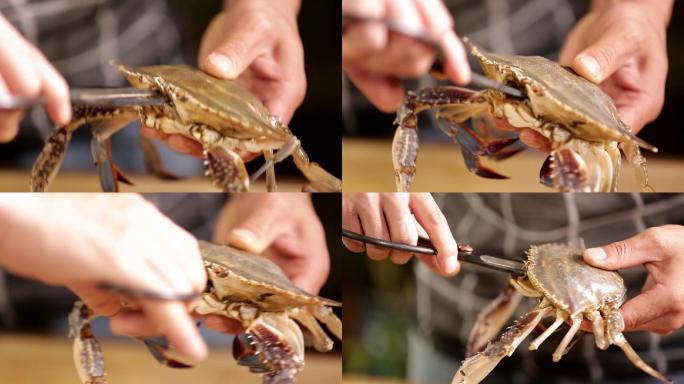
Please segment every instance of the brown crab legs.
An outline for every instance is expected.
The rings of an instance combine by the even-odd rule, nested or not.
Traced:
[[[553,361],[557,362],[569,351],[578,339],[574,339],[580,332],[580,327],[584,318],[591,323],[596,347],[605,351],[612,344],[620,347],[628,359],[641,370],[663,382],[670,383],[669,379],[643,361],[629,344],[622,333],[624,322],[619,311],[620,302],[607,302],[603,307],[585,312],[571,314],[554,306],[547,299],[542,297],[538,305],[531,311],[525,314],[502,333],[498,340],[490,342],[508,320],[523,296],[540,298],[541,294],[523,278],[511,278],[509,286],[489,305],[479,314],[476,324],[469,337],[467,357],[453,378],[452,384],[463,383],[471,384],[480,382],[493,370],[504,357],[512,355],[516,349],[546,317],[555,316],[554,321],[528,345],[530,350],[535,350],[564,323],[569,322],[571,326],[553,353]]]
[[[521,149],[505,152],[508,147],[517,142],[517,138],[485,141],[476,130],[461,123],[473,116],[487,114],[488,106],[486,101],[478,92],[463,88],[452,86],[446,86],[426,89],[414,92],[409,90],[405,102],[398,112],[395,122],[397,126],[392,147],[392,152],[396,186],[397,190],[404,192],[409,191],[416,169],[416,163],[419,145],[418,138],[418,114],[423,111],[438,108],[437,118],[440,128],[460,146],[466,165],[471,172],[485,178],[502,179],[507,178],[482,165],[479,157],[495,157],[499,159],[513,155]]]

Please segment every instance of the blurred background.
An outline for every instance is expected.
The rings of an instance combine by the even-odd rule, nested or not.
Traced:
[[[77,297],[66,288],[45,285],[9,274],[0,268],[0,382],[25,383],[43,382],[60,383],[74,383],[77,379],[71,353],[71,340],[67,339],[68,329],[67,317]],[[249,373],[247,368],[237,366],[231,354],[233,336],[217,333],[200,326],[202,334],[212,349],[212,355],[208,361],[191,370],[175,370],[162,366],[155,361],[143,344],[135,339],[110,334],[107,318],[97,318],[93,324],[94,333],[102,343],[106,362],[112,382],[127,383],[144,381],[150,383],[186,383],[190,380],[200,380],[204,383],[244,382],[249,383],[261,382],[258,376]],[[229,197],[223,194],[165,194],[144,194],[166,215],[199,239],[211,241],[213,229],[219,212]],[[339,240],[340,226],[340,196],[336,194],[313,194],[312,198],[317,213],[323,224],[331,257],[331,273],[319,295],[338,301],[342,301],[340,270],[343,246]],[[302,375],[301,381],[305,383],[318,383],[321,379],[338,380],[341,371],[340,342],[336,341],[333,352],[319,353],[312,349],[307,349],[307,368]],[[35,364],[41,364],[42,370],[30,369]],[[132,374],[125,366],[135,364]],[[131,381],[126,381],[127,375],[137,375]],[[335,308],[337,315],[342,316],[341,308]]]
[[[0,10],[27,38],[41,49],[73,86],[89,87],[126,85],[125,79],[108,63],[113,59],[132,65],[174,64],[183,63],[196,65],[200,39],[209,22],[222,8],[222,1],[199,2],[184,0],[90,0],[74,2],[36,1],[20,2],[0,0]],[[340,132],[340,83],[337,77],[341,71],[339,44],[341,36],[339,1],[303,0],[299,20],[300,33],[304,44],[308,88],[305,100],[289,125],[311,158],[336,176],[341,177]],[[0,190],[26,191],[27,174],[52,127],[43,109],[37,108],[27,114],[18,138],[8,144],[0,145],[0,180]],[[113,136],[114,157],[117,164],[127,173],[145,173],[143,155],[137,144],[138,122]],[[95,172],[90,153],[90,131],[84,128],[75,134],[62,167],[63,172]],[[204,170],[201,160],[178,154],[161,145],[157,145],[169,170],[182,177],[202,177]],[[282,180],[301,176],[290,159],[275,167]],[[253,170],[261,160],[257,160],[247,167]],[[70,190],[81,190],[78,185]],[[23,178],[20,183],[13,178]]]
[[[568,33],[576,23],[587,11],[590,2],[582,0],[445,0],[454,18],[456,30],[461,36],[466,36],[483,48],[494,52],[527,55],[540,55],[556,60]],[[530,149],[500,163],[486,162],[494,169],[507,176],[511,176],[511,180],[488,180],[470,174],[465,168],[458,146],[436,126],[433,113],[425,112],[419,117],[421,149],[413,191],[441,191],[524,191],[550,191],[538,183],[538,173],[545,156]],[[394,128],[395,115],[382,113],[372,106],[344,75],[342,80],[344,191],[395,191],[390,151]],[[638,135],[659,148],[659,154],[645,153],[654,187],[657,191],[684,191],[684,185],[670,183],[682,166],[684,131],[678,128],[677,117],[679,107],[684,101],[684,77],[678,69],[684,67],[684,58],[680,53],[684,44],[684,4],[676,1],[668,33],[669,70],[666,89],[665,105],[658,119],[644,128]],[[634,180],[628,167],[624,167],[620,191],[639,191],[639,186]],[[426,76],[416,80],[404,81],[407,89],[418,89],[436,85],[432,78]],[[471,68],[481,73],[479,63],[471,57]]]

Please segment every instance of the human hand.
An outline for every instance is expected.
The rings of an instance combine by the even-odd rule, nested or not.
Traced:
[[[196,240],[188,233],[164,216],[151,204],[138,195],[128,194],[106,195],[76,194],[35,196],[22,194],[0,195],[0,214],[4,222],[3,239],[0,243],[0,260],[3,266],[14,273],[50,284],[67,286],[99,315],[112,316],[110,326],[113,332],[135,336],[165,335],[178,351],[194,360],[204,359],[207,349],[189,313],[193,303],[178,301],[160,301],[128,297],[99,288],[99,284],[104,283],[143,291],[185,294],[202,291],[207,280]]]
[[[71,109],[68,85],[61,75],[40,52],[28,41],[0,14],[0,68],[0,95],[8,95],[21,96],[32,99],[37,98],[42,95],[47,96],[46,109],[54,123],[60,125],[67,124],[71,118]],[[0,111],[0,143],[9,142],[17,135],[19,124],[24,114],[23,110]]]
[[[410,244],[417,244],[419,234],[424,231],[437,249],[437,256],[417,255],[420,260],[437,273],[447,276],[452,276],[458,273],[460,266],[458,262],[458,248],[445,217],[430,194],[426,193],[344,193],[342,200],[342,228],[372,237]],[[372,260],[383,260],[387,258],[397,264],[406,264],[413,255],[409,253],[368,245],[352,240],[343,238],[343,243],[352,252],[366,252]]]
[[[684,227],[676,224],[650,228],[634,237],[598,248],[592,248],[585,251],[583,260],[596,267],[611,270],[643,265],[649,274],[640,294],[625,302],[620,309],[624,319],[626,332],[639,330],[650,331],[663,335],[676,331],[684,325],[684,270]]]
[[[214,242],[230,245],[268,258],[280,266],[286,275],[295,285],[312,294],[318,293],[328,276],[330,268],[329,256],[323,227],[315,211],[309,194],[281,194],[251,193],[249,194],[235,194],[222,210],[214,231]],[[238,333],[241,327],[234,321],[218,316],[210,316],[205,319],[205,324],[213,330],[228,333]]]
[[[198,58],[199,67],[208,73],[218,78],[235,80],[258,97],[272,115],[278,116],[283,122],[288,123],[296,110],[303,102],[306,91],[306,75],[304,69],[304,53],[298,30],[297,17],[301,0],[225,0],[225,10],[214,18],[207,28],[201,41]],[[162,140],[176,151],[197,157],[202,157],[202,147],[196,142],[177,134],[165,134],[150,128],[144,127],[141,132],[147,137]],[[256,155],[244,152],[241,157],[246,161],[254,159]]]
[[[404,91],[400,78],[415,77],[425,74],[430,68],[437,54],[430,47],[414,39],[396,34],[391,34],[382,24],[370,23],[350,24],[343,33],[342,44],[342,53],[343,69],[355,85],[376,107],[385,112],[392,112],[399,108],[404,99]],[[427,32],[438,41],[445,55],[445,71],[448,77],[457,84],[464,85],[470,81],[470,69],[464,47],[453,30],[453,20],[447,9],[440,0],[342,0],[342,10],[344,14],[397,21],[414,30]]]
[[[666,29],[669,22],[673,0],[664,1],[635,1],[605,2],[595,1],[591,11],[581,19],[568,36],[560,55],[559,62],[563,65],[571,66],[576,72],[596,84],[613,99],[622,120],[636,133],[658,116],[663,106],[668,64],[666,41]],[[520,136],[521,141],[532,147],[547,152],[551,149],[545,137],[530,129],[524,129]]]

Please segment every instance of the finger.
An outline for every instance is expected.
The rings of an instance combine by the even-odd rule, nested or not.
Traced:
[[[356,233],[362,233],[361,225],[357,214],[352,202],[347,195],[343,195],[342,206],[342,226],[343,228]],[[342,237],[342,242],[349,251],[357,253],[365,252],[365,245],[361,242]]]
[[[238,334],[244,332],[244,327],[238,321],[221,316],[215,315],[207,315],[204,319],[205,326],[210,329],[217,332],[231,334]]]
[[[470,82],[471,70],[468,60],[466,51],[460,39],[453,30],[453,20],[448,10],[442,1],[438,0],[416,0],[417,7],[428,29],[439,42],[445,57],[445,70],[447,75],[456,83],[460,85],[465,85]]]
[[[620,309],[625,323],[625,330],[629,331],[634,330],[649,330],[645,328],[646,324],[663,316],[671,311],[672,298],[667,288],[661,285],[657,285],[651,289],[638,295],[624,303]]]
[[[617,24],[604,33],[592,44],[581,52],[573,59],[572,68],[580,75],[597,84],[602,82],[619,68],[623,66],[641,47],[640,34],[636,34],[632,31],[623,27],[621,24]]]
[[[206,358],[208,352],[207,347],[187,309],[182,302],[170,301],[158,301],[142,300],[141,305],[146,315],[159,331],[162,334],[166,336],[171,344],[181,353],[194,361],[200,361]]]
[[[166,142],[169,147],[178,152],[199,158],[203,158],[203,149],[202,145],[195,141],[189,139],[178,134],[170,134]]]
[[[231,25],[226,32],[225,42],[218,47],[203,60],[202,68],[210,74],[223,79],[236,79],[259,56],[266,53],[267,49],[263,43],[266,38],[273,35],[269,29],[271,25],[270,21],[257,19],[246,19],[242,22]]]
[[[110,329],[113,333],[125,336],[134,337],[151,337],[160,335],[161,333],[156,324],[155,324],[141,311],[130,311],[118,313],[110,317],[109,324]]]
[[[9,90],[13,94],[34,98],[40,95],[42,89],[41,78],[36,70],[35,63],[31,53],[27,47],[28,43],[24,39],[6,20],[0,18],[0,34],[10,37],[3,42],[5,48],[0,51],[0,73],[5,81]]]
[[[390,241],[389,233],[382,210],[379,203],[379,196],[375,193],[363,194],[364,199],[361,203],[356,206],[356,208],[363,231],[362,233],[368,236]],[[377,261],[386,259],[389,255],[389,250],[375,245],[367,244],[366,248],[369,258]]]
[[[288,210],[281,206],[288,203],[284,200],[276,198],[268,198],[263,200],[260,206],[256,207],[251,211],[236,225],[231,229],[227,236],[228,244],[256,254],[260,254],[273,243],[275,239],[287,230],[288,218],[281,215]]]
[[[383,50],[388,42],[388,29],[381,23],[363,22],[361,23],[352,23],[345,28],[342,41],[342,55],[343,61],[361,58],[373,52],[377,52]],[[342,5],[344,14],[356,15],[376,19],[384,19],[386,16],[386,2],[382,1],[352,0],[344,1]]]
[[[458,260],[458,248],[445,217],[430,194],[426,193],[411,194],[410,207],[417,220],[420,224],[427,232],[431,241],[437,250],[437,262],[440,268],[441,274],[450,276],[458,273],[460,266]]]
[[[121,310],[121,298],[119,295],[104,291],[98,288],[93,284],[72,284],[68,286],[81,300],[97,314],[105,316],[110,316]]]
[[[434,61],[436,55],[433,49],[427,45],[412,38],[401,35],[392,35],[390,42],[384,51],[380,53],[369,55],[355,63],[358,68],[377,75],[382,75],[399,78],[417,78],[427,73]]]
[[[69,88],[66,81],[63,77],[47,60],[40,52],[35,52],[34,55],[37,56],[37,69],[42,80],[43,88],[43,92],[48,100],[46,106],[47,113],[55,124],[60,125],[65,125],[71,120],[72,112],[72,108],[70,98]]]
[[[382,194],[381,203],[381,208],[386,219],[391,240],[397,242],[415,245],[418,240],[418,232],[416,227],[414,218],[409,208],[410,195],[403,193]],[[412,253],[392,250],[390,254],[391,261],[397,264],[405,264],[412,258]]]
[[[346,66],[346,72],[350,79],[356,86],[368,99],[372,104],[382,111],[388,113],[395,112],[402,104],[404,97],[404,87],[398,79],[384,76],[374,75],[364,71],[355,68],[351,66]]]
[[[635,266],[657,260],[658,254],[654,249],[654,245],[655,237],[660,235],[657,228],[651,228],[635,236],[625,240],[612,243],[602,247],[590,248],[584,251],[583,257],[587,263],[596,267],[609,270],[613,270]]]

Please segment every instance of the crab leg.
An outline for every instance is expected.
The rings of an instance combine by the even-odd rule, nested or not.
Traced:
[[[74,338],[74,360],[80,380],[84,384],[106,384],[104,362],[102,351],[97,340],[94,337],[90,324],[94,312],[82,302],[77,300],[69,316],[69,323],[70,329],[69,336]]]
[[[322,352],[326,352],[331,350],[333,346],[333,340],[329,338],[312,313],[311,313],[304,308],[296,308],[288,312],[288,314],[311,332],[313,339],[314,348],[318,351]]]
[[[524,315],[503,333],[497,341],[488,344],[485,350],[469,358],[464,361],[452,380],[452,384],[462,383],[471,384],[478,383],[488,375],[505,356],[510,356],[521,342],[528,336],[551,309],[551,307],[539,307],[546,304],[544,300],[538,307]]]
[[[620,147],[625,155],[629,164],[633,167],[637,178],[641,186],[642,191],[647,192],[654,192],[654,190],[649,183],[648,173],[646,167],[646,160],[640,152],[638,143],[632,142],[630,143],[621,143]]]
[[[393,164],[395,175],[396,189],[401,192],[409,192],[415,172],[415,166],[418,154],[418,120],[417,115],[422,111],[432,108],[454,104],[459,104],[469,99],[476,92],[464,88],[454,87],[434,87],[415,92],[408,92],[404,103],[398,111],[395,122],[397,129],[394,136],[392,148]]]
[[[137,115],[137,107],[122,108],[120,107],[99,107],[79,105],[74,107],[72,121],[66,125],[55,129],[48,138],[46,143],[33,166],[32,172],[31,189],[34,192],[42,192],[47,191],[48,186],[52,181],[58,172],[67,149],[72,133],[87,123],[93,123],[110,119],[119,118],[133,120]]]
[[[151,140],[141,134],[139,136],[139,144],[143,151],[146,169],[155,176],[163,180],[177,180],[180,178],[165,169],[164,165],[157,149],[154,145]]]
[[[570,329],[563,338],[555,350],[552,356],[554,362],[558,362],[567,351],[568,346],[579,329],[582,321],[582,317],[580,313],[579,315],[572,316],[572,320]]]
[[[498,152],[517,142],[517,138],[498,140],[487,143],[482,140],[476,133],[476,132],[464,124],[459,124],[445,119],[440,120],[447,123],[447,127],[440,126],[444,132],[458,142],[460,146],[464,160],[469,171],[481,177],[493,179],[506,179],[509,178],[496,172],[491,169],[481,165],[480,156],[489,156]]]
[[[340,340],[342,340],[342,322],[338,316],[333,312],[332,308],[331,308],[326,305],[340,306],[342,304],[335,302],[330,301],[324,303],[325,305],[320,305],[313,307],[308,307],[306,310],[312,313],[316,319],[326,325],[327,329],[336,337]]]
[[[475,324],[468,338],[466,353],[467,358],[483,350],[486,345],[501,329],[511,316],[521,301],[522,297],[513,286],[508,284],[501,293],[478,314]]]
[[[564,323],[566,317],[564,313],[559,308],[556,312],[556,318],[554,322],[540,335],[532,341],[529,345],[529,350],[535,350],[554,332]]]
[[[267,191],[272,192],[277,192],[276,178],[274,164],[272,160],[274,156],[273,150],[267,150],[263,152],[264,158],[266,162],[271,164],[266,171],[266,179]]]
[[[132,184],[123,174],[117,166],[113,163],[111,144],[111,136],[115,133],[128,125],[129,123],[137,118],[137,110],[133,108],[129,109],[119,109],[118,112],[112,114],[109,119],[98,122],[92,127],[91,153],[98,170],[101,187],[104,192],[119,192],[118,180],[131,185]]]
[[[618,309],[614,307],[604,312],[608,339],[610,344],[619,346],[625,354],[628,359],[636,366],[646,373],[663,382],[668,383],[672,383],[672,381],[643,361],[633,349],[627,341],[622,333],[624,326],[624,321]]]
[[[608,348],[609,344],[604,331],[605,325],[603,319],[598,311],[594,311],[589,313],[584,316],[592,322],[592,328],[594,335],[595,343],[598,349],[604,350]]]

